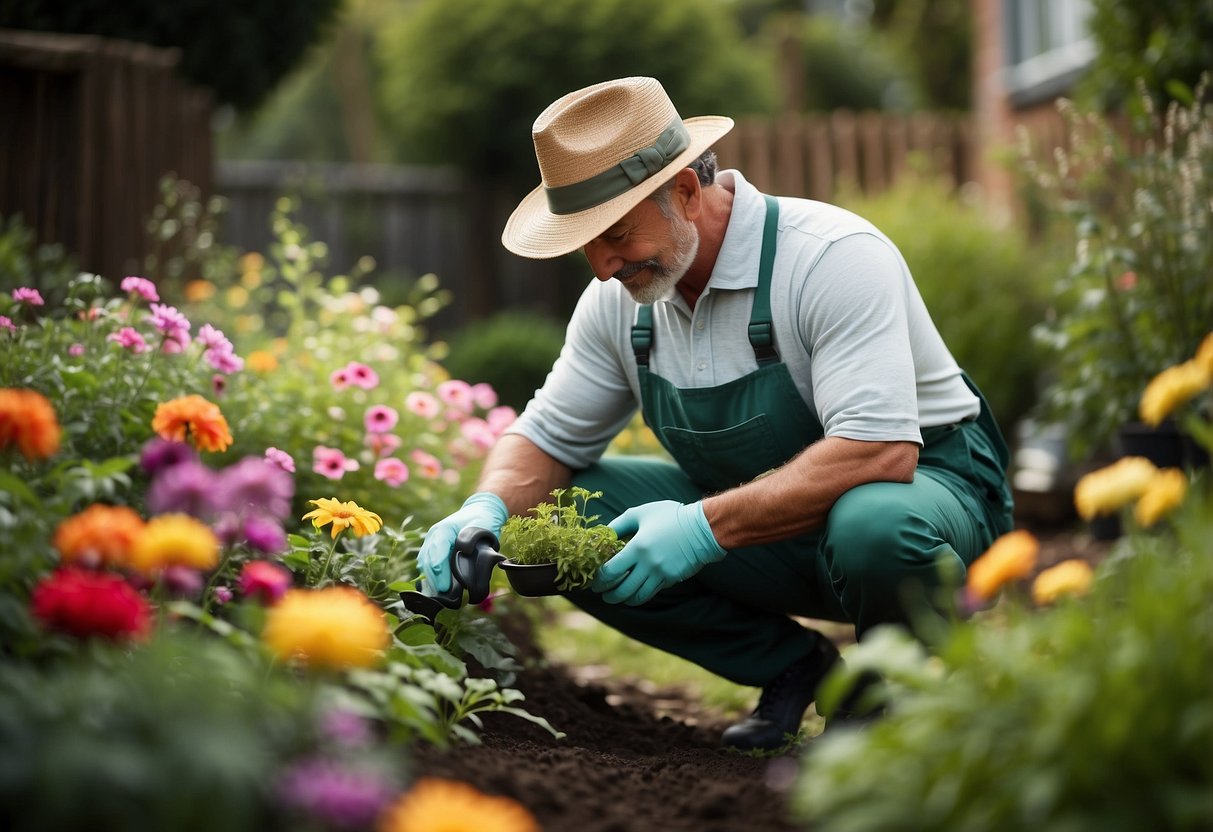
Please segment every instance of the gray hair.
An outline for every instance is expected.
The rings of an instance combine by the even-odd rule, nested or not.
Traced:
[[[686,166],[695,171],[701,186],[706,187],[714,184],[718,165],[716,155],[712,149],[708,149]],[[672,178],[661,186],[649,197],[656,202],[663,216],[669,219],[672,215],[671,195],[674,183]]]

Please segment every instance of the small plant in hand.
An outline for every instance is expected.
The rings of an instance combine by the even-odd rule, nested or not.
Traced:
[[[605,525],[592,525],[599,516],[585,516],[588,501],[602,497],[602,492],[592,492],[580,487],[569,489],[555,489],[551,493],[555,503],[544,502],[531,509],[532,517],[515,516],[509,519],[502,529],[501,537],[502,551],[508,555],[511,562],[524,565],[555,563],[557,568],[556,587],[563,591],[585,588],[592,582],[601,565],[625,546],[613,530]]]

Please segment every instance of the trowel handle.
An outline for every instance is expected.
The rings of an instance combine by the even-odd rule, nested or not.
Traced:
[[[468,591],[468,603],[477,604],[487,598],[493,568],[506,558],[498,552],[499,542],[495,534],[485,529],[474,527],[467,527],[460,531],[456,539],[452,555],[452,570],[455,581]]]

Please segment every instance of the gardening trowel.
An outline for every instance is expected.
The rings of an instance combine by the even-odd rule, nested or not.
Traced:
[[[463,605],[466,590],[468,603],[478,604],[488,596],[492,569],[506,557],[498,552],[499,541],[493,533],[481,528],[471,527],[462,530],[457,536],[451,555],[451,585],[447,592],[439,593],[423,578],[416,582],[417,589],[400,592],[405,609],[433,623],[443,608],[457,609]]]

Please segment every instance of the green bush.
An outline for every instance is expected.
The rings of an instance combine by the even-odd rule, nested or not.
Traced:
[[[1213,828],[1213,711],[1210,683],[1213,650],[1213,494],[1191,494],[1177,525],[1178,533],[1134,534],[1098,570],[1090,594],[1031,612],[1018,603],[1005,603],[956,628],[930,660],[920,646],[894,630],[868,640],[848,656],[849,664],[880,667],[894,686],[890,716],[864,730],[829,734],[812,743],[794,800],[801,815],[817,832],[897,832],[901,830],[1065,830],[1069,832],[1152,829],[1193,830]]]
[[[450,354],[443,362],[452,376],[473,383],[487,382],[496,390],[502,403],[521,411],[537,388],[541,386],[559,353],[564,341],[564,330],[551,319],[525,312],[511,311],[498,314],[486,322],[473,324],[462,329],[450,338]]]
[[[953,355],[983,392],[1005,433],[1035,404],[1041,359],[1028,331],[1045,317],[1047,292],[1062,268],[1031,249],[1023,234],[1013,229],[995,227],[980,211],[949,192],[943,183],[913,176],[879,196],[842,198],[844,205],[869,220],[890,237],[903,254],[931,314]]]

